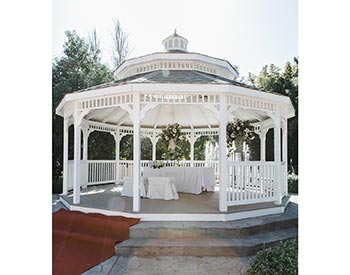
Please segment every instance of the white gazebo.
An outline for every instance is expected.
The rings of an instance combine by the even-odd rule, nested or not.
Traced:
[[[67,195],[68,191],[73,189],[73,205],[79,205],[81,188],[92,185],[114,182],[118,183],[126,176],[133,176],[132,212],[136,215],[142,211],[140,196],[140,179],[144,168],[150,165],[150,161],[141,161],[141,136],[149,137],[153,144],[152,159],[156,161],[156,146],[161,130],[169,124],[180,123],[183,134],[187,136],[191,146],[190,161],[180,161],[181,167],[214,167],[219,179],[219,213],[227,213],[229,207],[271,202],[276,205],[281,205],[283,199],[287,195],[287,120],[294,116],[294,109],[289,97],[258,90],[236,81],[238,73],[228,61],[198,53],[187,51],[188,40],[175,33],[163,40],[164,51],[126,60],[114,72],[115,81],[65,95],[55,112],[64,118],[64,140],[63,195]],[[260,161],[246,161],[236,162],[226,159],[226,125],[235,118],[250,121],[259,137],[261,144]],[[94,131],[101,131],[111,133],[115,140],[116,159],[112,161],[100,161],[88,160],[87,148],[89,134]],[[219,161],[194,161],[194,144],[197,138],[204,135],[219,135]],[[121,137],[133,134],[133,161],[119,160],[119,149]],[[266,133],[270,128],[274,128],[274,161],[265,161],[265,143]],[[74,160],[68,161],[68,127],[74,123]],[[83,136],[83,151],[81,155],[81,132]]]

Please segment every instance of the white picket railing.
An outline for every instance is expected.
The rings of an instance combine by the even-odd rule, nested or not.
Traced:
[[[88,185],[95,184],[100,184],[107,183],[115,181],[116,175],[116,161],[114,160],[88,160],[87,162],[88,166],[87,177],[87,181]]]
[[[227,161],[228,169],[227,204],[229,206],[272,201],[277,200],[276,183],[280,184],[280,190],[281,196],[286,195],[286,176],[284,170],[286,164],[282,162],[280,169],[281,173],[280,180],[276,180],[277,172],[277,163],[273,162],[267,162],[253,161],[235,162]],[[87,161],[81,161],[81,176],[82,186],[116,182],[116,175],[118,175],[118,182],[127,176],[133,176],[133,160],[119,160],[119,171],[117,171],[117,160],[89,160]],[[219,176],[219,165],[217,161],[212,162],[206,161],[194,161],[193,167],[214,167],[216,175]],[[68,161],[68,190],[73,189],[73,175],[74,161]],[[167,167],[179,166],[184,167],[191,167],[191,161],[181,161],[177,163],[170,161],[164,161],[164,165]],[[143,172],[144,167],[149,167],[153,161],[141,161],[141,174]]]
[[[242,162],[230,162],[228,164],[228,177],[227,200],[227,205],[229,206],[247,204],[263,202],[276,200],[276,183],[280,182],[276,179],[277,171],[277,164],[273,162],[250,162],[246,161]]]

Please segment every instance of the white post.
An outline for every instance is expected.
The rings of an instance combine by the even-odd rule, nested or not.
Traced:
[[[282,186],[281,179],[281,118],[279,113],[276,113],[274,120],[274,162],[277,164],[276,168],[275,189],[276,195],[277,201],[276,199],[275,204],[281,204],[282,200],[281,191],[281,184]]]
[[[192,128],[191,130],[191,134],[189,142],[190,140],[190,166],[193,167],[194,165],[194,146],[196,139],[194,135],[194,132]]]
[[[73,189],[74,187],[73,194],[73,203],[75,204],[79,204],[80,202],[80,179],[81,173],[80,169],[81,159],[81,135],[80,130],[81,132],[80,125],[80,115],[81,111],[75,109],[74,114],[74,178]]]
[[[157,139],[155,132],[151,137],[152,147],[152,160],[155,161],[156,159],[156,146],[158,141],[158,137]]]
[[[283,187],[283,193],[287,195],[288,193],[288,181],[287,177],[288,171],[288,133],[287,120],[284,120],[282,124],[282,130],[283,134],[282,141],[282,154],[283,158],[282,160],[284,163],[284,170],[281,172],[285,174],[284,175],[283,180],[284,178]]]
[[[69,130],[68,132],[69,126],[69,118],[67,117],[64,118],[63,133],[63,190],[62,195],[67,195],[68,191],[68,138]]]
[[[115,153],[116,167],[115,180],[115,184],[117,184],[119,183],[120,171],[119,163],[120,161],[120,143],[121,137],[119,131],[119,129],[117,129],[117,132],[112,133],[115,140]]]
[[[226,147],[226,143],[227,111],[227,98],[225,94],[221,94],[220,97],[220,104],[219,127],[219,155],[220,165],[219,163],[220,169],[220,182],[219,205],[219,209],[222,213],[227,211],[227,189],[228,177],[227,170]]]
[[[266,161],[266,136],[268,129],[263,129],[265,130],[261,130],[260,134],[259,132],[260,144],[260,160],[262,161]]]
[[[140,96],[137,92],[133,96],[133,135],[134,133],[133,140],[133,195],[133,212],[140,212],[140,196],[139,192],[140,188],[140,164],[141,154],[140,123]]]
[[[83,188],[87,188],[88,182],[88,161],[87,163],[88,157],[88,140],[90,133],[89,129],[84,128],[83,130],[82,128],[83,136],[83,155],[82,159],[83,167],[82,172],[83,170],[83,177],[82,182]]]

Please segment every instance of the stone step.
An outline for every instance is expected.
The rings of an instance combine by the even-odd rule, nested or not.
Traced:
[[[293,205],[290,205],[284,214],[235,221],[229,222],[142,222],[129,228],[129,239],[141,238],[152,239],[150,238],[163,239],[172,239],[176,238],[189,239],[200,239],[204,237],[225,238],[223,239],[250,236],[256,234],[278,230],[298,227],[297,207],[296,210]]]
[[[240,257],[253,255],[262,248],[272,246],[282,241],[297,237],[298,233],[298,228],[288,228],[290,229],[278,230],[257,234],[243,238],[227,238],[229,239],[210,237],[204,237],[195,239],[181,238],[171,239],[151,238],[140,238],[130,239],[115,245],[115,254],[121,256],[138,256],[142,257],[153,256],[216,256],[238,256]]]

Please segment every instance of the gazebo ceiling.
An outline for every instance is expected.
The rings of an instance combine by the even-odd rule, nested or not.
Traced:
[[[141,128],[163,128],[169,124],[178,123],[184,128],[217,128],[219,124],[212,111],[201,105],[172,105],[160,104],[147,112],[144,118],[141,122]],[[111,108],[92,110],[86,117],[86,119],[109,124],[123,126],[132,126],[133,124],[128,112],[119,107],[115,107]],[[238,109],[228,116],[231,120],[235,117],[244,120],[249,120],[253,122],[262,121],[268,119],[268,116],[262,112],[256,111],[253,112],[248,110]]]

